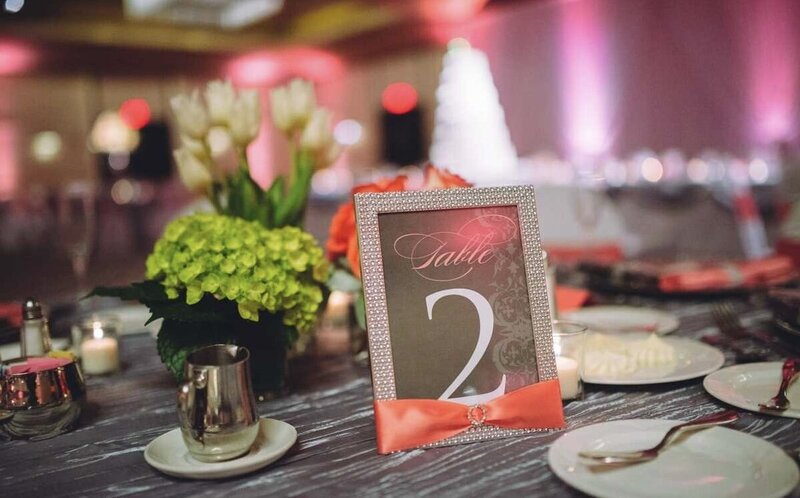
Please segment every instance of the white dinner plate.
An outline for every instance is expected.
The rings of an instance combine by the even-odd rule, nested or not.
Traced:
[[[782,362],[763,362],[736,365],[719,370],[705,378],[703,384],[706,391],[716,398],[726,403],[746,410],[791,418],[800,419],[800,379],[796,378],[787,390],[787,396],[791,403],[791,407],[783,412],[777,411],[760,411],[758,404],[765,402],[776,395],[781,381]]]
[[[679,327],[679,319],[674,315],[664,311],[648,308],[629,306],[622,306],[610,305],[608,306],[592,306],[571,311],[562,315],[565,320],[580,322],[588,326],[590,330],[604,333],[633,331],[637,330],[655,332],[661,335],[671,333]]]
[[[259,435],[249,453],[229,461],[209,463],[201,462],[191,457],[185,445],[179,428],[168,432],[153,440],[145,449],[144,456],[147,463],[163,473],[177,477],[195,479],[222,479],[255,471],[278,460],[293,446],[297,438],[297,433],[294,427],[287,423],[275,419],[261,418]]]
[[[717,370],[724,364],[725,358],[721,351],[702,342],[687,338],[669,337],[662,337],[661,339],[675,348],[676,361],[673,365],[641,368],[632,373],[615,376],[590,375],[586,374],[582,377],[583,381],[588,383],[610,385],[644,385],[676,382],[701,377]],[[630,334],[630,340],[641,339],[642,334]],[[625,341],[627,336],[615,336]]]
[[[569,485],[588,494],[602,498],[686,498],[690,497],[721,498],[783,497],[797,486],[800,475],[796,464],[783,450],[765,440],[729,428],[717,427],[688,433],[676,440],[654,460],[633,465],[613,466],[585,464],[578,459],[577,452],[589,450],[625,451],[652,447],[661,439],[668,429],[681,422],[668,420],[649,420],[636,419],[600,423],[573,430],[560,437],[548,450],[548,463],[553,472]]]

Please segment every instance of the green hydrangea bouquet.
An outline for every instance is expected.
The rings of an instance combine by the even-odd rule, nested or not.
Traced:
[[[180,381],[187,353],[199,347],[220,342],[244,345],[250,350],[254,389],[263,394],[276,393],[283,387],[287,352],[300,336],[311,332],[324,299],[330,269],[322,249],[311,235],[301,228],[312,168],[331,160],[336,153],[328,128],[330,117],[326,111],[314,107],[313,88],[305,82],[295,81],[273,92],[273,120],[291,141],[294,159],[291,184],[280,177],[265,191],[251,179],[244,147],[258,135],[257,102],[249,92],[237,95],[229,83],[212,82],[206,92],[207,110],[197,96],[179,96],[173,101],[184,145],[174,153],[185,186],[207,196],[216,213],[200,213],[181,217],[169,223],[146,261],[146,280],[123,288],[98,287],[93,294],[140,301],[152,311],[150,320],[163,319],[158,336],[158,352],[167,367]],[[192,141],[204,141],[210,125],[229,133],[242,163],[232,174],[224,175],[206,145],[192,146]],[[286,113],[292,115],[288,126]],[[207,125],[198,129],[198,121]],[[236,105],[243,98],[246,104]]]

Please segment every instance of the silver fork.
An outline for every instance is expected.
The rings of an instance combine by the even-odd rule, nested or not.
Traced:
[[[776,347],[774,341],[763,332],[757,331],[751,334],[742,324],[733,306],[728,302],[718,302],[712,306],[712,317],[721,333],[721,342],[735,353],[737,363],[746,363],[758,361],[765,361],[772,351],[762,346],[749,346],[745,349],[739,346],[738,341],[743,340],[749,341],[754,339],[766,344],[772,348]]]
[[[758,403],[761,409],[769,410],[784,411],[788,409],[790,404],[786,394],[787,389],[791,381],[798,372],[798,368],[800,368],[800,360],[791,358],[784,361],[782,368],[782,378],[777,395],[773,397],[766,403]]]
[[[712,317],[722,333],[727,336],[737,339],[743,339],[748,337],[747,332],[741,324],[732,306],[726,302],[721,303],[715,303],[712,308]]]
[[[733,410],[726,410],[674,426],[668,430],[660,442],[651,448],[635,451],[582,451],[578,453],[578,457],[588,463],[610,465],[639,463],[655,459],[660,452],[664,450],[677,435],[687,430],[695,430],[713,426],[729,424],[739,419],[739,414]]]

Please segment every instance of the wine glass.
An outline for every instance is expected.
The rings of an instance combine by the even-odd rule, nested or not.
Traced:
[[[69,184],[57,194],[57,222],[59,238],[70,259],[79,294],[83,292],[88,288],[87,281],[88,265],[94,239],[96,219],[95,208],[95,191],[92,184],[85,182],[75,182]]]
[[[579,171],[576,176],[576,185],[573,195],[573,200],[576,219],[590,240],[594,238],[594,234],[605,204],[605,198],[600,190],[603,186],[604,178],[600,175],[590,172],[581,172]]]

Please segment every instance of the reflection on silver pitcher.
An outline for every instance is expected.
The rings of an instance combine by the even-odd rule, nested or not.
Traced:
[[[257,437],[259,420],[257,415],[249,367],[249,351],[244,347],[220,344],[205,347],[194,351],[187,356],[185,367],[185,383],[180,386],[178,393],[178,411],[183,439],[192,456],[202,462],[213,462],[233,459],[247,452]]]

